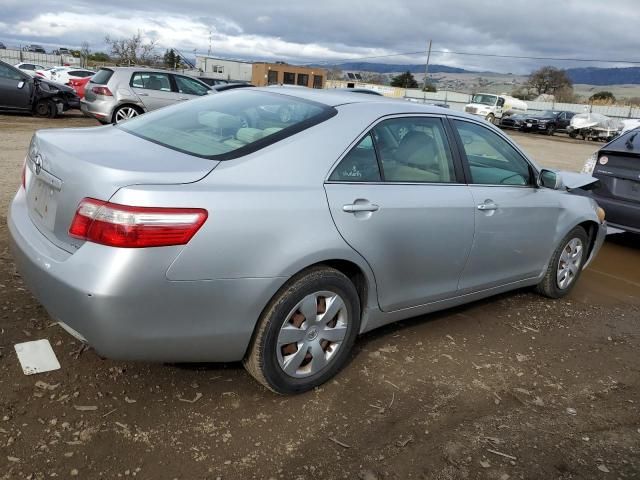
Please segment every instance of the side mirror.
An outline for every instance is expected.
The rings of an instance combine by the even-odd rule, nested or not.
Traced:
[[[22,89],[24,87],[25,83],[25,82],[21,80],[21,82],[20,80],[17,86],[18,89]]]
[[[538,179],[538,184],[539,186],[556,190],[560,189],[562,185],[561,177],[555,172],[546,169],[542,169],[539,174]]]

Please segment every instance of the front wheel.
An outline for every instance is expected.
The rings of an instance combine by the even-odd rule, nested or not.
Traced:
[[[57,108],[56,104],[53,100],[47,99],[42,99],[37,102],[35,106],[35,116],[43,118],[55,118],[57,114]]]
[[[357,292],[352,282],[340,272],[332,268],[320,266],[305,271],[291,279],[274,297],[261,316],[243,365],[253,377],[269,389],[279,394],[299,393],[309,390],[327,381],[340,371],[346,363],[360,327],[360,307]]]
[[[495,118],[494,114],[490,113],[484,118],[490,123],[495,124]]]
[[[539,293],[550,298],[561,298],[568,294],[574,287],[582,271],[583,265],[587,258],[588,250],[588,237],[586,231],[581,227],[575,227],[562,241],[554,253],[548,267],[544,277],[536,288]]]
[[[550,124],[547,126],[546,133],[548,136],[553,136],[555,132],[555,126],[552,124]]]

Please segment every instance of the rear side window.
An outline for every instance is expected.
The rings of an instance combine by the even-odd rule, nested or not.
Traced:
[[[92,77],[91,82],[92,83],[100,85],[104,85],[108,83],[110,79],[113,74],[113,70],[107,69],[101,69]]]
[[[342,160],[329,179],[330,181],[351,182],[377,182],[381,181],[381,177],[371,134],[367,134]]]
[[[131,82],[131,86],[135,88],[139,88],[169,92],[172,90],[169,75],[164,73],[146,72],[138,72],[133,75]]]
[[[243,88],[216,95],[209,95],[168,108],[158,110],[129,120],[117,127],[127,132],[166,147],[197,156],[219,160],[234,158],[250,153],[326,120],[338,112],[330,106],[286,95]]]

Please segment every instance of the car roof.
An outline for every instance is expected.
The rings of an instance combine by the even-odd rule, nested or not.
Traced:
[[[137,72],[141,71],[148,72],[169,73],[173,73],[180,74],[180,72],[176,72],[164,69],[155,68],[151,68],[144,66],[105,66],[100,69],[106,69],[111,70],[115,72]],[[184,75],[189,76],[188,73]]]

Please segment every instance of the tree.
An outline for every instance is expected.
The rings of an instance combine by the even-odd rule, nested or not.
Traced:
[[[81,45],[80,54],[81,62],[81,66],[86,68],[87,64],[91,51],[89,43],[87,41],[83,41]]]
[[[616,102],[616,99],[612,92],[608,91],[601,91],[592,95],[589,99],[592,102],[603,103],[608,104],[612,104]]]
[[[416,80],[409,70],[406,72],[392,78],[391,81],[391,86],[395,87],[408,88],[418,88],[418,84]]]
[[[528,83],[530,88],[539,95],[546,94],[554,94],[561,89],[573,89],[573,83],[567,75],[565,71],[551,66],[545,66],[533,72],[529,77]]]
[[[526,85],[522,86],[512,89],[511,96],[512,96],[521,100],[525,101],[529,101],[535,99],[535,95],[531,93],[530,88]]]
[[[181,60],[179,55],[177,55],[173,49],[166,50],[163,59],[164,65],[168,68],[172,69],[177,68],[180,64]]]
[[[136,64],[148,64],[153,62],[156,58],[154,51],[156,42],[152,41],[145,43],[141,32],[139,32],[129,38],[121,38],[117,39],[113,38],[108,35],[105,38],[105,42],[109,47],[112,55],[117,58],[120,63],[129,65]]]
[[[110,57],[107,53],[103,52],[94,52],[89,55],[89,60],[93,61],[94,62],[107,62],[112,61]]]
[[[423,92],[429,92],[433,93],[437,92],[437,90],[436,86],[430,81],[426,83],[422,89]]]

